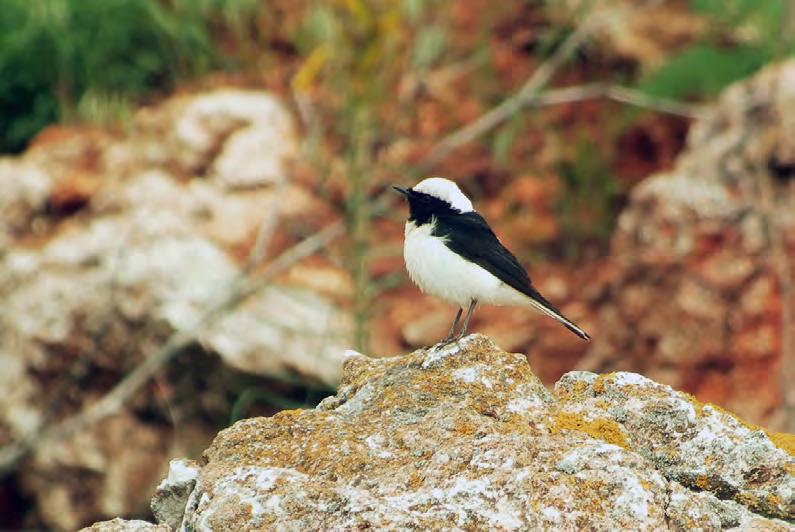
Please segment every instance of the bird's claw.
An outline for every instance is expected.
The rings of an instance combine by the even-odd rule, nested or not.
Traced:
[[[457,335],[449,336],[439,341],[431,346],[432,349],[438,349],[459,341],[461,337]]]

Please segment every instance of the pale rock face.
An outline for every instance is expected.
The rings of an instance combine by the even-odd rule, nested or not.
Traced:
[[[158,485],[156,494],[152,501],[152,510],[158,522],[168,526],[173,530],[179,528],[184,516],[185,506],[184,502],[194,490],[200,467],[194,462],[187,460],[171,460],[167,477]]]
[[[636,374],[568,373],[558,384],[553,397],[533,374],[524,356],[502,352],[484,336],[470,335],[457,344],[417,351],[402,357],[375,360],[354,352],[346,358],[343,380],[336,395],[325,399],[315,410],[283,411],[273,417],[246,419],[221,432],[204,455],[206,464],[189,468],[192,492],[173,492],[174,480],[164,481],[152,503],[157,515],[161,505],[185,508],[179,530],[348,530],[360,527],[382,529],[465,530],[591,529],[638,530],[791,530],[795,514],[795,459],[761,432],[743,425],[730,415],[698,403],[687,396]]]
[[[0,218],[0,254],[7,245],[5,241],[19,231],[27,231],[36,214],[44,209],[53,185],[51,176],[35,164],[16,160],[10,159],[0,159]]]
[[[181,95],[136,112],[129,135],[103,137],[102,143],[75,130],[67,139],[32,149],[20,156],[0,160],[0,446],[35,435],[42,425],[74,415],[103,395],[174,333],[191,333],[206,313],[228,297],[242,272],[242,264],[262,225],[272,224],[278,237],[292,218],[303,217],[308,228],[324,224],[331,208],[311,190],[289,182],[289,164],[297,145],[289,112],[275,97],[260,91],[221,90],[195,95]],[[17,486],[33,502],[32,519],[52,530],[74,530],[95,516],[136,515],[145,510],[145,495],[154,489],[172,453],[182,454],[173,426],[134,412],[150,409],[165,415],[170,401],[201,389],[202,400],[193,402],[178,428],[196,442],[207,442],[216,430],[207,424],[209,410],[226,408],[241,371],[266,376],[300,375],[332,387],[339,381],[344,350],[350,343],[350,317],[329,294],[297,278],[290,269],[290,283],[268,285],[214,323],[196,330],[197,345],[185,350],[166,369],[158,386],[163,396],[144,389],[119,414],[76,435],[39,445],[19,467]],[[56,195],[73,194],[79,201],[76,213],[53,211]],[[324,280],[310,265],[304,265],[303,279]],[[325,271],[345,277],[343,268],[330,266]],[[84,178],[97,186],[81,189]]]
[[[180,150],[182,164],[199,172],[211,160],[211,165],[209,170],[211,177],[228,186],[244,188],[285,183],[289,164],[297,152],[297,143],[291,117],[277,99],[266,93],[233,89],[221,89],[194,99],[188,104],[181,117],[174,126],[173,135]]]

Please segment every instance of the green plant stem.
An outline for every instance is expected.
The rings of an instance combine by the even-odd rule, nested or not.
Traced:
[[[352,136],[352,146],[350,150],[348,160],[350,191],[347,203],[347,208],[351,241],[350,268],[354,282],[354,344],[357,350],[366,350],[369,345],[369,331],[371,295],[369,269],[369,240],[372,212],[368,195],[368,170],[371,166],[370,141],[371,120],[368,106],[363,104],[355,104],[355,108],[351,111],[353,117],[349,131]]]

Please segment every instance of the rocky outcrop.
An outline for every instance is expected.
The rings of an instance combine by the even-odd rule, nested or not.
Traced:
[[[579,364],[582,369],[608,371],[619,368],[642,372],[651,378],[694,393],[703,400],[719,403],[756,422],[783,428],[785,421],[780,406],[788,379],[781,377],[786,358],[782,321],[783,285],[792,284],[793,279],[778,280],[786,271],[776,265],[776,260],[792,263],[795,258],[795,129],[791,120],[795,109],[795,61],[766,69],[751,79],[726,89],[708,116],[693,125],[687,147],[671,171],[647,178],[633,190],[628,207],[622,212],[612,239],[610,258],[588,297],[595,303],[596,322],[593,347]]]
[[[89,527],[83,528],[80,532],[168,532],[172,529],[167,525],[154,525],[145,521],[137,520],[126,520],[118,518],[108,521],[98,522]]]
[[[129,135],[55,129],[45,133],[23,157],[0,160],[0,297],[0,390],[0,446],[31,437],[41,428],[75,414],[98,399],[173,334],[189,332],[235,288],[262,224],[272,224],[274,236],[265,260],[332,220],[331,209],[307,188],[290,181],[290,164],[298,147],[289,113],[272,95],[258,91],[220,90],[191,96],[179,96],[136,114]],[[288,282],[269,285],[212,324],[197,329],[196,345],[180,358],[181,363],[155,387],[135,398],[118,417],[105,421],[80,434],[38,446],[15,479],[21,492],[34,499],[39,514],[32,521],[56,529],[73,530],[97,515],[133,514],[146,502],[139,495],[154,488],[172,453],[185,453],[183,446],[205,445],[218,429],[206,420],[220,417],[224,424],[239,388],[239,372],[276,377],[300,377],[331,387],[337,382],[350,320],[331,291],[300,280],[313,277],[299,268],[284,273]],[[318,268],[318,276],[331,275],[337,290],[344,290],[346,276],[340,268]]]
[[[343,379],[337,394],[324,400],[316,409],[283,411],[270,418],[246,419],[221,432],[199,462],[175,461],[153,500],[153,511],[163,525],[188,530],[347,530],[359,528],[447,530],[588,529],[613,530],[795,530],[795,452],[791,436],[770,436],[723,411],[633,373],[568,373],[550,393],[532,372],[525,356],[501,351],[486,337],[474,334],[456,344],[420,350],[403,357],[376,360],[351,352],[345,363]]]

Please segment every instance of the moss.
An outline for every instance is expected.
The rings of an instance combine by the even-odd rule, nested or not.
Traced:
[[[423,485],[424,478],[419,472],[415,471],[410,473],[408,484],[408,488],[415,491],[419,489]]]
[[[470,436],[476,433],[478,429],[478,426],[468,419],[462,419],[456,423],[454,427],[454,433],[464,436]]]
[[[629,444],[622,428],[618,423],[612,420],[603,418],[599,418],[592,420],[588,420],[577,414],[566,412],[561,412],[555,416],[553,425],[550,430],[552,434],[556,434],[563,430],[573,430],[587,434],[592,437],[621,447],[625,449],[629,449]]]
[[[704,417],[704,403],[700,402],[696,397],[691,394],[684,392],[679,392],[687,401],[691,403],[694,408],[697,417]]]

